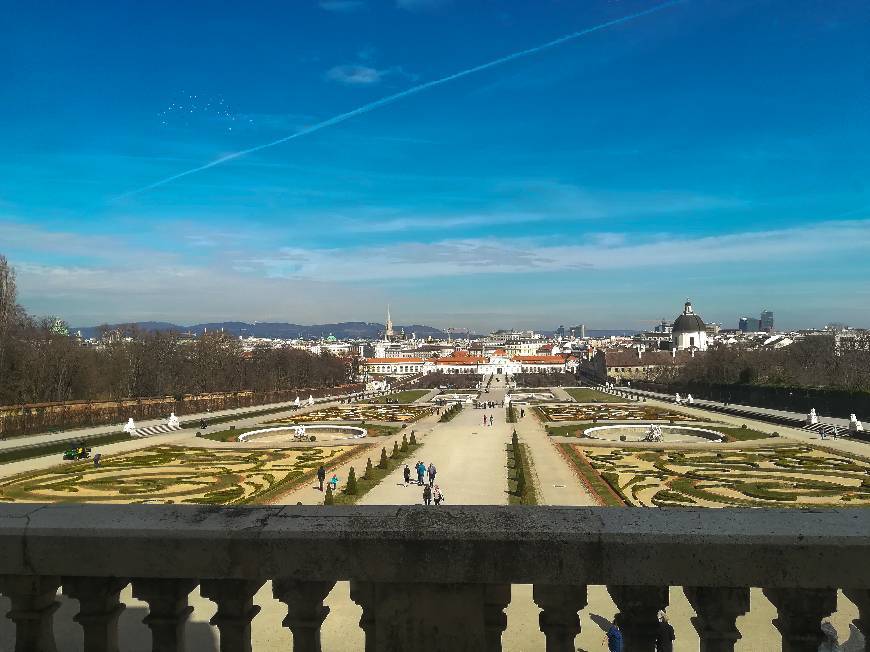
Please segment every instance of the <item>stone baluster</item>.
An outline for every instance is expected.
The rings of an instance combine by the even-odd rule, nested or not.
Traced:
[[[587,587],[583,585],[550,585],[534,584],[533,589],[533,600],[541,610],[539,617],[539,626],[546,639],[546,652],[571,652],[575,651],[574,640],[581,630],[581,622],[578,613],[587,605]]]
[[[859,629],[866,639],[870,639],[870,590],[866,589],[843,589],[844,595],[858,607],[859,613],[859,618],[854,621],[855,625]]]
[[[57,591],[61,583],[59,577],[47,576],[11,575],[0,577],[0,592],[10,598],[11,610],[5,615],[15,623],[15,652],[56,652],[56,647],[53,632],[53,614],[60,605],[56,599]]]
[[[504,610],[511,601],[511,584],[492,584],[486,586],[484,592],[484,623],[486,647],[486,652],[501,652],[502,646],[502,635],[507,626],[507,617]]]
[[[323,605],[323,601],[336,583],[320,581],[299,581],[289,578],[280,578],[273,582],[273,596],[287,605],[288,614],[281,623],[293,633],[293,652],[321,652],[320,630],[322,624],[329,612],[329,608]]]
[[[200,594],[216,603],[217,611],[210,621],[220,631],[220,652],[251,652],[251,621],[260,612],[260,607],[253,604],[253,597],[264,584],[262,580],[226,579],[222,580],[202,580]]]
[[[667,607],[669,599],[667,586],[608,586],[608,590],[619,611],[614,618],[623,635],[624,641],[624,652],[650,652],[654,650],[658,623],[657,612]]]
[[[352,581],[350,584],[350,596],[353,601],[362,608],[362,613],[359,624],[365,635],[365,652],[374,652],[376,649],[376,642],[377,638],[376,629],[376,621],[375,584],[370,582],[362,582]]]
[[[824,637],[821,628],[821,621],[836,610],[836,589],[764,589],[764,594],[777,609],[778,615],[773,623],[782,636],[782,652],[816,652]]]
[[[80,577],[71,577],[63,579],[63,593],[79,602],[79,612],[73,619],[83,627],[83,648],[89,652],[119,652],[118,636],[118,620],[125,607],[119,600],[120,592],[129,582],[125,580],[114,578]]]
[[[749,589],[745,587],[737,588],[702,587],[685,587],[683,591],[698,616],[691,619],[700,639],[700,652],[733,652],[736,642],[742,637],[736,626],[736,621],[738,617],[748,612],[750,605]]]
[[[137,599],[144,601],[149,604],[149,614],[142,620],[152,632],[152,652],[185,652],[185,624],[193,608],[188,605],[188,595],[197,586],[197,581],[190,579],[169,579],[143,578],[133,580],[133,596]]]

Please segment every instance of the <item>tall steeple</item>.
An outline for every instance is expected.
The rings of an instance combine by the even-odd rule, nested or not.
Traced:
[[[388,339],[394,336],[393,328],[393,324],[391,319],[389,305],[387,307],[386,325],[385,334],[385,339]]]

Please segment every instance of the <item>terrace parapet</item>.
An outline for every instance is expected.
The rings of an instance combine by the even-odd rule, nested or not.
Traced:
[[[151,608],[147,620],[157,650],[182,650],[189,594],[196,586],[219,607],[212,623],[219,627],[222,651],[250,650],[250,624],[258,609],[251,599],[263,582],[271,580],[275,597],[288,606],[284,625],[292,631],[296,652],[320,650],[320,625],[329,614],[322,602],[337,581],[351,581],[351,598],[362,607],[367,651],[414,649],[422,639],[431,650],[500,650],[512,584],[532,584],[548,651],[572,650],[588,585],[606,585],[617,606],[627,652],[652,650],[650,635],[656,611],[667,604],[667,587],[682,586],[698,617],[692,619],[704,650],[732,650],[740,635],[735,620],[749,608],[748,587],[761,587],[779,612],[775,621],[786,650],[816,650],[821,640],[820,621],[832,611],[840,588],[861,610],[857,626],[867,637],[870,573],[870,511],[859,509],[824,510],[572,508],[511,506],[455,507],[238,507],[3,504],[0,508],[0,592],[11,599],[17,650],[53,650],[52,625],[58,587],[81,604],[75,620],[83,626],[88,650],[117,650],[118,594],[128,584]]]

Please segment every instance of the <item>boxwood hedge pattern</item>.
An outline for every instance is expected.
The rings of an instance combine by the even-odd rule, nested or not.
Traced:
[[[700,506],[709,507],[750,506],[821,507],[870,506],[870,462],[806,446],[795,445],[747,450],[695,450],[580,448],[586,460],[630,506]]]

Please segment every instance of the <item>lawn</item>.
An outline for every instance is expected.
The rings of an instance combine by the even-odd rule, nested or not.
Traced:
[[[776,435],[747,428],[735,427],[727,427],[716,425],[709,425],[705,424],[704,428],[711,429],[724,435],[726,442],[747,441],[774,438]],[[557,426],[546,426],[547,434],[551,436],[582,437],[588,428],[605,425],[601,422],[584,422],[576,424]],[[606,425],[620,425],[620,422],[613,422],[607,421]],[[622,422],[626,425],[638,425],[630,422]]]
[[[599,403],[603,402],[624,403],[627,399],[620,397],[611,395],[593,388],[565,388],[565,390],[576,402],[585,403]]]
[[[713,429],[720,432],[726,436],[726,442],[745,441],[757,440],[770,438],[778,436],[773,434],[763,432],[743,427],[726,427],[714,426]]]
[[[405,404],[414,402],[429,393],[432,390],[418,389],[413,389],[411,390],[405,390],[374,399],[370,402],[379,404],[392,403]]]
[[[80,444],[65,442],[58,443],[48,443],[42,446],[14,451],[0,452],[0,464],[46,456],[56,454],[60,455],[68,449],[77,448]],[[110,444],[129,440],[130,436],[125,432],[109,433],[98,437],[82,440],[81,445],[95,449],[97,446]],[[93,453],[100,452],[94,449]]]

